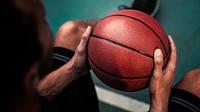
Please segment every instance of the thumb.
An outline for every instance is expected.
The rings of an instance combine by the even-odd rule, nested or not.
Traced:
[[[88,26],[83,35],[82,36],[81,40],[78,46],[77,45],[77,50],[83,52],[87,51],[86,50],[87,43],[89,39],[92,29],[91,26]]]
[[[83,45],[82,43],[83,47],[86,47],[88,41],[92,30],[91,26],[88,26],[85,31],[83,35],[82,36],[81,43],[82,41]]]
[[[163,57],[162,53],[160,49],[156,49],[154,53],[154,68],[153,75],[156,76],[160,76],[158,75],[162,74],[163,62]]]

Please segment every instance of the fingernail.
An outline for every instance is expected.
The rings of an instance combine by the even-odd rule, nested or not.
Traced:
[[[91,27],[92,26],[88,26],[86,30],[86,33],[90,33]]]
[[[155,52],[155,56],[157,57],[161,57],[162,55],[162,53],[160,49],[156,49]]]

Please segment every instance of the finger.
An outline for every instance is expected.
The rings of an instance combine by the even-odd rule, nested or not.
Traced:
[[[156,77],[162,75],[163,61],[163,55],[161,50],[160,49],[156,49],[154,53],[154,68],[153,75]]]
[[[171,49],[170,58],[166,67],[167,70],[165,71],[174,71],[176,69],[177,55],[177,50],[174,42],[171,36],[169,35],[168,37],[170,44]]]
[[[90,26],[88,26],[85,31],[83,35],[81,40],[84,44],[85,46],[87,43],[87,42],[89,39],[92,29],[92,27]]]
[[[91,26],[88,26],[85,31],[83,35],[82,36],[81,40],[77,48],[80,50],[84,50],[85,51],[86,50],[86,46],[90,36],[92,30]]]

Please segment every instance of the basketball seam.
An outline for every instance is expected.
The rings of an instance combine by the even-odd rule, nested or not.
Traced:
[[[122,44],[118,42],[116,42],[112,40],[105,38],[104,38],[100,36],[95,35],[91,35],[91,38],[95,38],[104,40],[110,43],[115,44],[128,49],[140,54],[148,57],[153,59],[153,56],[150,55],[146,53],[141,51],[128,46]],[[165,59],[167,56],[167,54],[164,58],[163,56],[164,61]]]
[[[119,14],[115,14],[113,15],[107,16],[104,18],[99,21],[101,21],[107,18],[115,16],[120,16],[130,18],[135,20],[145,25],[146,26],[157,36],[163,47],[166,55],[165,57],[169,56],[168,55],[166,48],[163,42],[158,34],[148,25],[142,21],[134,17],[127,15]]]
[[[88,57],[90,61],[97,69],[106,74],[110,74],[109,75],[117,78],[126,79],[139,79],[146,78],[150,77],[150,75],[141,77],[130,78],[122,77],[117,76],[107,72],[103,70],[96,65],[94,63],[88,54]]]

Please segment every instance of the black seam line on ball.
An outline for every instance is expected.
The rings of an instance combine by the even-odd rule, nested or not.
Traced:
[[[104,40],[110,43],[115,44],[128,49],[136,52],[145,56],[150,57],[148,58],[152,58],[154,57],[146,53],[135,49],[125,45],[119,43],[105,38],[98,36],[94,35],[90,36],[96,38],[103,40]]]
[[[128,46],[126,46],[117,42],[110,40],[106,38],[101,37],[96,35],[92,35],[90,36],[98,39],[104,40],[110,43],[121,46],[122,47],[123,47],[136,52],[140,54],[148,57],[153,59],[154,57],[144,52],[140,51]],[[163,60],[168,57],[167,56],[167,55],[163,57]]]
[[[150,74],[149,76],[145,76],[132,78],[121,77],[116,75],[117,74],[114,75],[103,70],[96,65],[95,64],[90,57],[89,55],[88,57],[91,62],[95,67],[96,68],[102,72],[106,74],[110,74],[108,75],[110,76],[122,79],[130,79],[128,80],[133,79],[141,79],[150,77]],[[94,72],[95,72],[95,71],[94,70]]]
[[[116,14],[108,16],[107,16],[104,18],[99,21],[101,21],[107,18],[115,16],[120,16],[130,18],[135,20],[143,24],[149,28],[158,38],[162,45],[164,49],[166,56],[167,58],[168,54],[166,48],[163,42],[157,33],[148,25],[142,21],[138,19],[131,16],[120,14]]]
[[[144,52],[140,51],[128,46],[126,46],[117,42],[104,38],[96,35],[92,35],[90,36],[98,39],[104,40],[110,43],[115,44],[128,49],[136,52],[143,55],[153,59],[153,56],[150,55]],[[167,55],[166,55],[163,59],[167,58]]]

